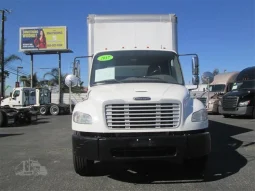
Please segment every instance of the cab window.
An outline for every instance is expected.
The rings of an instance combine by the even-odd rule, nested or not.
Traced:
[[[13,95],[13,97],[18,97],[20,94],[20,90],[16,90]]]
[[[30,96],[35,96],[35,91],[31,91],[30,94]]]

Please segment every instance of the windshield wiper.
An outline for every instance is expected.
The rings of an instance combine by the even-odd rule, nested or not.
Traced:
[[[115,82],[119,83],[123,83],[122,82],[115,79],[107,79],[109,80],[104,80],[92,83],[94,84],[92,85],[97,85],[111,83],[117,83]]]

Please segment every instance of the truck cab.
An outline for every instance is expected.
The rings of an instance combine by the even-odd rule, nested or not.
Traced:
[[[238,116],[250,116],[255,119],[255,66],[246,68],[240,72],[236,79],[236,81],[233,86],[231,91],[225,94],[222,98],[219,104],[219,112],[226,117],[230,117],[231,115]]]
[[[207,112],[210,113],[218,114],[219,112],[218,104],[219,106],[219,101],[224,94],[232,90],[232,87],[239,73],[240,72],[228,72],[226,73],[221,73],[216,75],[212,83],[210,83],[208,91],[200,98],[199,98],[206,106]]]
[[[2,100],[1,101],[1,106],[9,106],[12,108],[26,108],[32,105],[35,105],[36,103],[36,93],[34,88],[24,87],[17,87],[16,89],[15,87],[9,97]]]

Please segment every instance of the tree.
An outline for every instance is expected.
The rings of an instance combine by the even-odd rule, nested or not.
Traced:
[[[18,56],[14,54],[12,54],[4,58],[4,65],[7,66],[11,63],[18,60],[22,61],[22,59]],[[9,76],[9,73],[6,69],[4,74],[5,76],[5,78]],[[0,45],[0,52],[2,51],[2,47]],[[2,75],[1,70],[0,72],[0,78]],[[1,55],[0,53],[0,60],[2,60]],[[7,41],[5,39],[4,44],[6,44],[5,42]],[[1,44],[1,39],[0,42]],[[0,80],[1,82],[1,77]],[[1,69],[1,65],[0,67]]]
[[[219,68],[218,70],[217,68],[213,70],[213,74],[215,77],[218,73],[219,75]]]
[[[58,85],[59,79],[59,70],[58,68],[54,68],[52,69],[51,70],[51,71],[44,74],[44,78],[48,76],[50,76],[50,79],[48,81],[48,85],[53,86]],[[67,93],[69,92],[69,88],[66,86],[64,82],[65,78],[68,74],[61,74],[61,89],[62,93]],[[84,91],[84,87],[82,87],[83,81],[82,83],[81,81],[80,86],[76,87],[73,87],[72,90],[73,93],[83,93]]]
[[[54,85],[58,85],[59,77],[59,70],[58,68],[54,68],[49,72],[45,73],[43,77],[46,78],[44,77],[50,76],[50,79],[48,81],[49,85],[54,86]],[[62,80],[64,76],[61,76],[61,78]]]
[[[33,87],[39,88],[40,86],[41,88],[41,84],[39,80],[38,81],[37,73],[34,73],[33,76]],[[25,87],[30,87],[31,83],[31,75],[28,75],[26,79],[24,77],[23,84]]]

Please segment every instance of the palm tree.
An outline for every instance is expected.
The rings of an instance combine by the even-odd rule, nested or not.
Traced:
[[[58,85],[59,83],[59,69],[57,68],[53,68],[51,71],[44,74],[44,79],[46,76],[50,76],[50,79],[48,81],[48,85],[53,86]],[[63,75],[62,73],[61,78],[61,89],[62,93],[67,93],[69,92],[69,88],[65,85],[64,81],[65,77],[69,74],[65,74]],[[83,92],[84,87],[82,87],[83,83],[84,82],[80,82],[80,83],[79,87],[73,87],[72,89],[73,93],[79,93]]]
[[[43,78],[47,77],[45,76],[50,76],[50,77],[49,81],[48,79],[49,85],[54,86],[54,85],[58,85],[59,75],[59,70],[58,68],[55,68],[51,69],[51,71],[44,74]],[[63,79],[63,76],[60,77]]]
[[[37,73],[34,73],[33,76],[33,87],[38,87],[36,88],[41,87],[41,84],[39,80],[38,81]],[[28,74],[27,79],[24,80],[24,81],[26,87],[30,87],[31,83],[31,75],[29,75]]]
[[[51,79],[47,80],[48,81],[48,85],[50,86],[54,86],[59,85],[59,70],[58,68],[54,68],[49,72],[45,73],[43,77],[44,77],[45,80],[45,77],[50,76],[50,78]],[[61,90],[64,91],[66,91],[64,90],[69,88],[65,85],[64,80],[67,75],[68,74],[61,74],[60,78],[61,80]]]
[[[7,66],[11,63],[18,60],[22,61],[22,59],[18,56],[14,54],[12,54],[4,58],[4,65]],[[5,70],[4,74],[5,76],[5,78],[9,76],[9,72]],[[0,52],[2,51],[2,47],[0,45]],[[0,71],[0,78],[2,75],[2,74]],[[1,55],[0,56],[0,60],[2,60]],[[1,39],[0,42],[1,44]],[[4,43],[5,45],[5,40]],[[1,65],[0,67],[1,69]],[[1,78],[0,79],[1,82]]]

